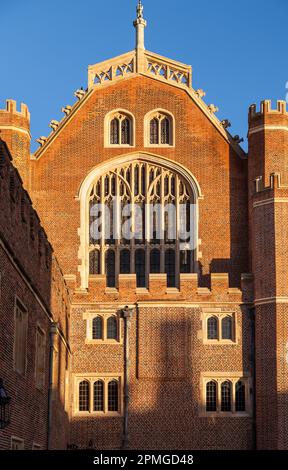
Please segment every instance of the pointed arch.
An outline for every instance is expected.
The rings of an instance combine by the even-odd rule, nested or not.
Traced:
[[[89,202],[88,200],[94,184],[95,187],[95,181],[104,175],[108,174],[113,175],[115,168],[127,167],[130,163],[142,165],[152,164],[166,171],[177,174],[189,189],[191,201],[194,205],[195,213],[195,241],[196,245],[195,254],[195,262],[198,258],[198,200],[203,198],[201,189],[196,179],[189,170],[179,163],[171,161],[164,157],[146,152],[132,152],[134,153],[125,154],[104,162],[92,169],[82,182],[75,200],[80,200],[80,227],[79,231],[80,241],[80,246],[78,256],[81,261],[81,263],[78,269],[81,275],[81,288],[88,289],[89,269]],[[105,261],[102,256],[100,263],[100,268],[101,274],[104,274],[105,268]],[[173,181],[171,180],[169,188],[172,192]],[[118,171],[118,178],[122,179],[121,172]],[[140,176],[138,183],[142,185]],[[95,198],[97,199],[97,191],[96,189]],[[158,198],[156,192],[154,197]]]

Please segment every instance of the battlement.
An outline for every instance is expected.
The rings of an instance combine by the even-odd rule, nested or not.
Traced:
[[[287,104],[285,100],[277,100],[275,109],[272,107],[272,103],[271,100],[263,100],[260,104],[260,108],[258,111],[256,104],[252,104],[249,108],[249,123],[250,123],[254,120],[258,120],[268,115],[274,116],[278,116],[279,118],[279,115],[288,116],[287,108]]]
[[[0,109],[0,127],[6,128],[8,126],[18,127],[23,129],[30,130],[30,115],[27,104],[21,103],[20,108],[20,112],[17,108],[17,104],[15,100],[9,99],[6,102],[6,109]]]
[[[194,273],[180,274],[178,287],[169,287],[167,283],[167,275],[163,273],[159,274],[150,274],[147,288],[137,288],[136,274],[119,274],[118,287],[114,288],[107,287],[106,275],[94,275],[89,277],[89,289],[76,289],[76,278],[68,282],[69,286],[74,292],[74,297],[80,302],[82,300],[86,302],[91,298],[103,301],[110,300],[116,301],[128,300],[132,302],[143,300],[168,300],[204,302],[218,301],[237,302],[249,301],[252,299],[253,283],[252,275],[243,274],[241,278],[241,287],[229,287],[229,273],[212,273],[210,276],[211,284],[210,288],[200,286],[198,274]]]
[[[20,105],[20,111],[17,110],[17,103],[16,101],[11,99],[7,99],[6,102],[6,109],[0,109],[1,114],[2,113],[5,112],[14,114],[26,118],[30,123],[30,113],[26,104],[22,103]]]

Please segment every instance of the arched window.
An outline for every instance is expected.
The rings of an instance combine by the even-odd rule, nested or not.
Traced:
[[[130,266],[130,251],[126,249],[120,251],[120,274],[129,274],[131,269]]]
[[[103,339],[103,321],[101,317],[98,316],[93,319],[92,330],[92,339],[97,340]]]
[[[115,380],[111,381],[110,381],[108,385],[108,411],[111,412],[118,412],[119,407],[118,390],[118,382]]]
[[[114,250],[110,249],[106,252],[105,267],[106,265],[107,288],[108,287],[114,288],[115,286],[115,254]]]
[[[90,273],[101,273],[107,276],[107,287],[116,287],[118,283],[117,274],[136,273],[138,287],[146,287],[149,273],[167,273],[168,287],[175,287],[179,285],[179,276],[181,272],[189,273],[194,267],[194,226],[192,217],[187,221],[182,219],[181,206],[185,207],[185,215],[187,205],[194,207],[195,198],[192,188],[181,174],[164,166],[139,159],[120,166],[113,167],[107,172],[98,176],[89,189],[89,202],[90,213],[89,226],[90,236],[89,241]],[[186,234],[183,242],[179,228],[186,227],[192,243],[187,240]]]
[[[110,339],[117,340],[117,318],[114,316],[112,316],[108,318],[107,323],[107,339]]]
[[[175,251],[171,249],[167,249],[165,255],[165,271],[167,275],[167,286],[170,287],[175,287],[175,280],[176,282],[175,275]]]
[[[235,398],[235,411],[238,412],[245,412],[246,407],[245,398],[245,384],[240,380],[236,383]]]
[[[79,411],[89,411],[89,403],[90,399],[89,386],[89,382],[85,380],[79,383]]]
[[[95,412],[103,412],[104,410],[104,383],[101,381],[103,380],[99,380],[94,383],[94,397],[93,403],[94,401],[94,407],[93,407]]]
[[[137,283],[137,287],[145,287],[146,283],[145,266],[145,250],[141,249],[137,249],[135,253],[135,268]]]
[[[108,133],[109,137],[108,146],[118,145],[122,145],[129,146],[133,145],[133,121],[132,117],[125,112],[119,111],[115,111],[117,112],[113,112],[106,116],[106,126],[105,133]],[[108,131],[107,127],[109,128],[109,133]]]
[[[160,250],[158,249],[152,249],[150,255],[150,272],[153,273],[160,273]]]
[[[231,410],[231,383],[228,381],[226,381],[221,384],[221,411],[224,412],[230,412]]]
[[[217,410],[217,384],[213,381],[211,381],[206,384],[206,411],[209,412],[213,412]]]
[[[232,318],[231,316],[227,316],[222,319],[222,339],[227,340],[232,340],[233,338],[233,323]]]
[[[214,340],[218,339],[218,321],[217,317],[213,316],[211,317],[209,317],[207,321],[207,339],[210,340]]]
[[[91,275],[95,275],[100,274],[100,254],[98,249],[90,251],[89,256],[89,272]]]
[[[145,125],[147,136],[145,139],[145,144],[149,146],[157,146],[159,145],[164,146],[168,146],[173,145],[173,117],[169,113],[164,111],[156,111],[149,113],[145,118]]]

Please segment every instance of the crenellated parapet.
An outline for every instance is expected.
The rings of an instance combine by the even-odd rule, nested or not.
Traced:
[[[0,130],[5,129],[9,126],[17,128],[21,131],[26,131],[30,136],[30,114],[27,105],[23,103],[20,104],[20,110],[17,110],[17,104],[15,100],[9,99],[6,102],[6,109],[0,109]]]
[[[253,277],[247,273],[242,275],[240,287],[231,287],[229,284],[229,273],[212,273],[210,276],[210,288],[200,286],[197,273],[186,273],[180,274],[179,285],[177,288],[167,286],[167,274],[160,273],[148,275],[148,284],[147,288],[137,288],[136,274],[120,274],[117,287],[113,288],[107,286],[106,276],[102,275],[94,275],[89,277],[89,288],[82,290],[76,288],[76,278],[68,284],[72,292],[74,290],[74,301],[81,303],[93,301],[113,302],[117,301],[121,302],[153,301],[176,301],[202,303],[218,302],[239,303],[253,301]]]
[[[256,104],[252,104],[249,108],[248,118],[249,124],[249,133],[259,126],[264,125],[274,124],[275,125],[280,124],[284,125],[288,127],[288,119],[287,104],[285,100],[277,100],[275,108],[273,108],[271,100],[263,100],[260,104],[260,109],[257,109]]]

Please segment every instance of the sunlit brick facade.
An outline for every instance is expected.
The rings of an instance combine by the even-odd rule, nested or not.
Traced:
[[[29,149],[29,113],[24,105],[18,113],[14,101],[8,100],[7,110],[0,111],[1,138],[6,142],[61,267],[59,278],[53,273],[33,274],[43,287],[57,296],[61,279],[62,314],[58,314],[62,341],[58,354],[67,356],[58,373],[57,406],[51,421],[51,448],[142,449],[287,449],[287,357],[288,351],[287,310],[288,294],[286,260],[288,182],[286,174],[288,142],[288,120],[285,102],[279,101],[273,110],[270,101],[262,102],[259,112],[253,104],[249,111],[249,151],[245,152],[227,130],[229,122],[217,120],[215,106],[205,104],[203,91],[192,89],[192,67],[144,50],[144,30],[146,25],[140,1],[137,10],[135,50],[113,59],[88,67],[88,88],[75,91],[76,103],[63,109],[65,116],[60,122],[51,121],[51,135],[39,138],[40,148],[31,156]],[[194,204],[195,245],[188,258],[182,254],[178,241],[144,239],[140,243],[102,239],[92,243],[89,234],[91,222],[89,200],[107,200],[116,195],[136,205],[151,200],[181,202],[181,197]],[[8,300],[1,298],[1,306],[9,317],[14,312]],[[12,214],[8,213],[1,227],[12,227]],[[14,420],[12,415],[10,426],[4,431],[10,439]],[[24,249],[23,262],[29,263],[31,256]],[[62,426],[61,403],[68,423]],[[10,357],[0,356],[4,367]],[[2,448],[10,447],[8,441],[3,440]],[[9,379],[1,372],[9,390]],[[48,397],[43,394],[40,409]],[[9,204],[1,195],[1,205]],[[21,438],[28,432],[23,428]]]

